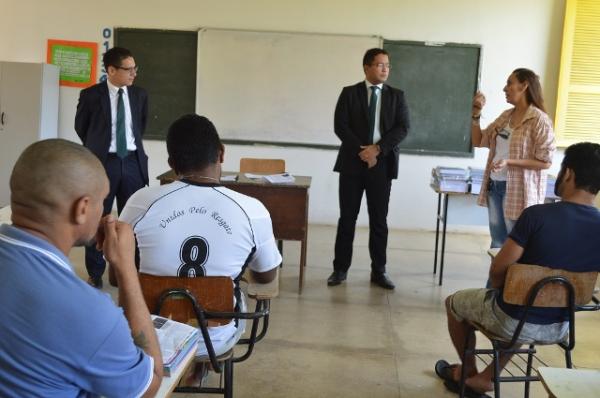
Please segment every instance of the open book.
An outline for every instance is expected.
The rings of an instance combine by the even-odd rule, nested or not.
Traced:
[[[169,377],[173,371],[174,373],[181,362],[191,350],[195,350],[199,339],[199,331],[195,327],[155,315],[151,315],[158,339],[163,359],[164,374]]]

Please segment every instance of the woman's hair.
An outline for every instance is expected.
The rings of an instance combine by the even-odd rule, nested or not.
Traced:
[[[517,68],[512,72],[520,83],[527,83],[526,98],[527,104],[532,104],[536,107],[544,112],[546,112],[544,105],[544,102],[542,94],[542,90],[539,78],[533,71],[525,68]]]

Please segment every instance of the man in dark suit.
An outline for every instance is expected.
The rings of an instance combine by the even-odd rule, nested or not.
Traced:
[[[97,156],[103,164],[110,182],[110,191],[104,202],[104,214],[110,214],[116,197],[118,213],[120,213],[128,199],[134,192],[148,184],[148,160],[143,147],[142,138],[146,127],[148,103],[146,90],[132,85],[137,73],[137,67],[130,51],[119,47],[115,47],[104,53],[103,62],[108,76],[106,81],[95,85],[81,91],[75,118],[75,129],[83,144]],[[87,246],[86,251],[86,266],[89,276],[89,283],[98,288],[102,288],[102,277],[105,267],[105,262],[100,252],[93,246]]]
[[[371,260],[371,282],[386,289],[392,289],[396,287],[386,274],[387,224],[388,206],[392,179],[397,179],[399,144],[406,136],[409,128],[408,108],[402,91],[384,84],[390,71],[389,55],[384,49],[374,48],[366,52],[363,59],[363,67],[366,80],[342,89],[335,111],[334,124],[335,133],[342,140],[334,170],[340,173],[339,182],[339,194],[340,216],[338,224],[333,265],[334,270],[327,282],[329,286],[338,285],[344,281],[351,263],[356,221],[359,211],[363,193],[366,193],[369,218],[369,249]]]

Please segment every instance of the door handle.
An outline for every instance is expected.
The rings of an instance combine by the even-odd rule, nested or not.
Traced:
[[[3,126],[4,124],[4,120],[5,112],[2,112],[0,116],[0,122]]]

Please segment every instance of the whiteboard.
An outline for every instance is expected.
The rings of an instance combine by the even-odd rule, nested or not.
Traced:
[[[217,128],[222,139],[253,142],[292,143],[311,145],[340,145],[339,139],[333,133],[333,114],[338,97],[343,87],[354,84],[364,79],[362,59],[366,49],[382,46],[381,37],[304,33],[266,32],[217,29],[199,30],[196,112],[211,119]]]

